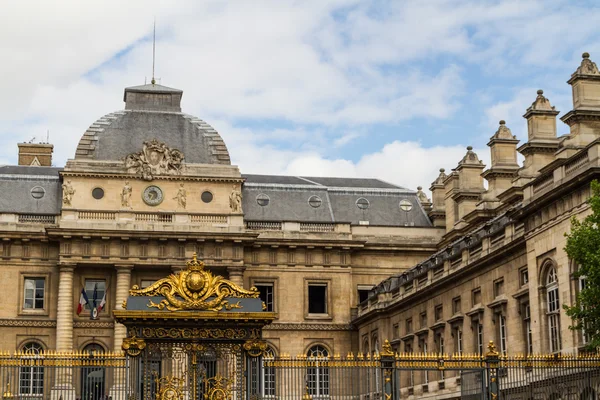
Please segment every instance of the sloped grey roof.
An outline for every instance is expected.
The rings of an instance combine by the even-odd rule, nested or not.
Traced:
[[[134,92],[142,92],[142,93],[146,92],[167,93],[183,93],[183,91],[179,89],[172,88],[158,84],[144,84],[146,85],[141,85],[129,87],[125,88],[125,91]]]
[[[60,214],[61,185],[59,178],[59,174],[60,168],[44,167],[16,166],[0,166],[0,213],[39,214]],[[35,199],[31,194],[31,190],[35,187],[41,187],[44,191],[44,196],[39,199]]]
[[[124,110],[109,114],[101,118],[89,127],[80,140],[75,155],[75,159],[111,160],[115,161],[122,160],[129,154],[140,152],[143,146],[143,142],[156,139],[171,148],[177,149],[183,152],[187,163],[219,164],[230,164],[230,158],[226,145],[216,130],[205,122],[197,118],[183,113],[139,110]]]
[[[368,222],[369,225],[380,226],[432,226],[430,221],[419,202],[415,192],[377,179],[285,176],[271,175],[242,175],[246,180],[243,187],[243,207],[246,221],[336,222],[356,224]],[[399,206],[400,200],[408,200],[413,206],[409,212],[402,211]],[[310,196],[318,196],[321,200],[321,205],[316,208],[309,204]],[[265,206],[258,205],[257,198],[261,194],[269,197],[269,204]],[[362,209],[357,206],[357,201],[360,197],[368,200],[368,208]]]

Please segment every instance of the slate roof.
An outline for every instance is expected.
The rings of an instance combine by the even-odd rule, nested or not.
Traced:
[[[0,213],[43,214],[59,214],[61,205],[61,184],[59,178],[59,173],[62,168],[44,167],[16,166],[0,166]],[[43,198],[38,199],[34,198],[31,193],[33,187],[41,187],[44,192]]]
[[[431,226],[431,222],[419,202],[415,191],[411,190],[376,179],[350,178],[285,176],[273,175],[242,175],[246,179],[243,188],[243,207],[246,221],[337,222],[357,225],[367,223],[374,226]],[[402,211],[399,206],[400,200],[408,200],[413,206],[409,212]],[[308,200],[313,196],[318,196],[321,202],[320,206],[312,207]],[[258,195],[268,196],[269,203],[265,206],[258,205]],[[357,201],[362,198],[366,199],[369,206],[365,209],[358,208]]]

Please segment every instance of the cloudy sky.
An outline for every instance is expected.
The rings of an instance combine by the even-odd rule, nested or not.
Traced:
[[[600,62],[600,6],[593,2],[549,0],[539,1],[360,1],[356,0],[188,1],[18,1],[6,0],[0,18],[0,47],[4,51],[0,65],[0,164],[16,164],[18,141],[45,140],[47,130],[55,147],[54,164],[60,166],[73,157],[77,141],[89,125],[103,115],[123,108],[123,87],[142,84],[151,77],[153,17],[157,19],[156,72],[161,84],[184,90],[183,109],[215,126],[228,145],[233,162],[245,173],[376,177],[414,189],[419,185],[428,187],[440,167],[453,168],[471,144],[487,164],[490,157],[486,144],[502,118],[522,142],[526,137],[524,113],[540,88],[562,114],[571,108],[570,87],[565,82],[581,61],[581,52],[590,51],[592,60]],[[567,127],[559,122],[559,134],[569,133]]]

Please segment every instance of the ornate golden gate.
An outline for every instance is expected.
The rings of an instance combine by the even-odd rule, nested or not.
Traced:
[[[246,372],[259,370],[247,367],[256,362],[266,348],[266,344],[261,340],[263,326],[275,319],[275,314],[265,311],[257,289],[246,290],[227,280],[204,269],[204,264],[194,256],[185,270],[162,279],[143,289],[133,286],[123,310],[114,310],[115,319],[127,327],[127,336],[122,343],[129,362],[129,373],[126,382],[122,382],[124,392],[130,398],[132,392],[137,400],[239,400],[255,397],[260,389],[255,383],[258,378]]]

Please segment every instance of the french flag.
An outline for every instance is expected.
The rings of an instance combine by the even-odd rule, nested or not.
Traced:
[[[85,291],[85,288],[82,288],[81,292],[78,306],[77,311],[77,315],[79,315],[82,311],[85,305],[88,304],[89,306],[89,301],[87,295]]]

